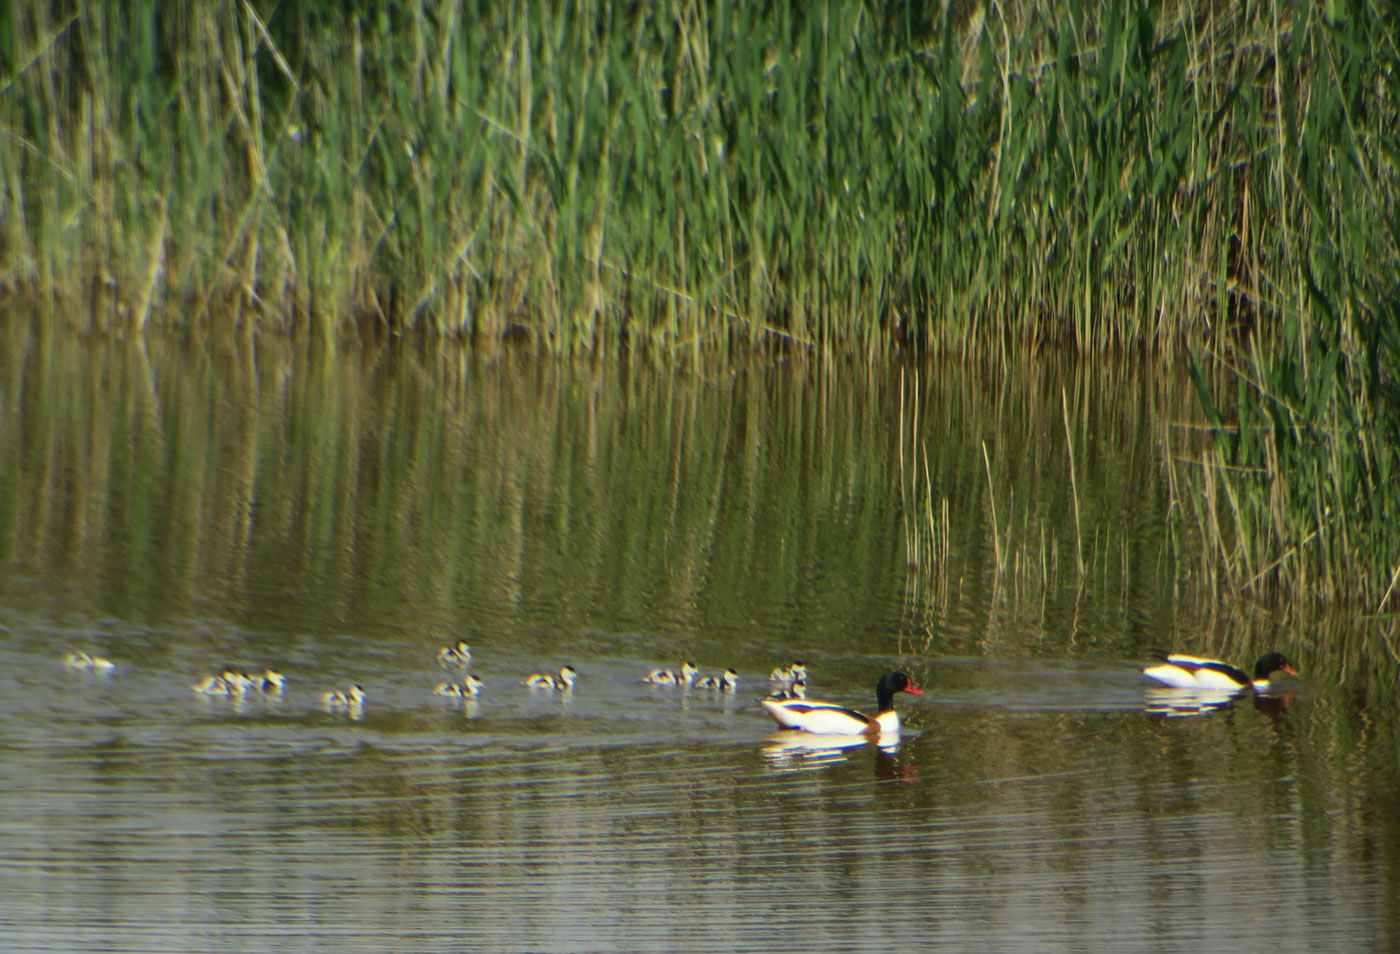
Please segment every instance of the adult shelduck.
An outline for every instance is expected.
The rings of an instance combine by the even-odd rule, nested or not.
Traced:
[[[878,714],[873,717],[834,703],[801,699],[763,699],[759,702],[782,727],[826,735],[858,735],[875,736],[899,733],[900,721],[893,702],[894,695],[902,691],[921,696],[924,691],[915,687],[910,677],[901,672],[890,672],[879,678],[876,687]]]
[[[578,677],[577,672],[573,666],[565,665],[559,671],[558,676],[537,673],[529,675],[522,684],[531,688],[558,691],[568,691],[572,689]]]
[[[1282,652],[1273,651],[1263,655],[1255,663],[1253,680],[1243,670],[1219,660],[1179,654],[1153,653],[1163,662],[1143,669],[1144,675],[1165,686],[1182,689],[1199,689],[1238,692],[1252,688],[1258,693],[1267,693],[1271,690],[1273,675],[1280,672],[1297,676],[1297,671]]]
[[[454,646],[444,646],[438,650],[435,658],[438,664],[445,669],[464,668],[470,664],[471,658],[470,646],[464,641],[458,641]]]
[[[660,669],[652,670],[642,681],[654,685],[690,686],[699,670],[695,663],[686,661],[682,664],[678,673],[669,669]]]

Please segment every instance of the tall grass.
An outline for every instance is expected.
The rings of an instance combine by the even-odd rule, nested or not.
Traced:
[[[1341,605],[1367,613],[1395,613],[1400,572],[1400,389],[1400,270],[1400,203],[1395,186],[1400,143],[1395,15],[1356,6],[1302,12],[1304,22],[1274,41],[1279,108],[1272,156],[1284,200],[1271,207],[1270,228],[1287,239],[1287,270],[1275,267],[1273,254],[1242,238],[1234,260],[1246,264],[1239,272],[1254,287],[1249,312],[1271,323],[1269,335],[1222,341],[1195,357],[1197,391],[1216,440],[1209,452],[1187,469],[1182,505],[1206,542],[1202,560],[1218,591]],[[1380,73],[1365,64],[1387,65]]]
[[[524,334],[556,352],[629,348],[663,353],[732,342],[876,352],[898,342],[989,351],[1058,342],[1083,350],[1215,340],[1221,331],[1276,322],[1285,310],[1311,308],[1300,275],[1324,239],[1358,252],[1380,229],[1379,209],[1396,184],[1394,164],[1378,161],[1394,140],[1394,19],[1365,3],[1329,4],[1330,17],[1292,4],[1079,3],[884,7],[854,2],[696,5],[587,2],[512,5],[462,0],[398,0],[364,7],[302,2],[56,3],[0,10],[0,283],[84,309],[97,324],[204,321],[276,328],[309,323],[330,331],[356,320],[493,339]],[[1325,145],[1336,178],[1322,175],[1302,139]],[[1390,245],[1372,262],[1376,271],[1398,264]]]

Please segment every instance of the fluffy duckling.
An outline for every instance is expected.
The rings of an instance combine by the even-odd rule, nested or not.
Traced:
[[[474,675],[468,674],[461,683],[443,683],[434,688],[433,693],[440,696],[456,698],[473,698],[479,695],[484,684],[482,679]]]
[[[738,687],[738,673],[730,667],[721,676],[708,676],[699,678],[695,683],[696,688],[728,692],[736,691]]]
[[[235,690],[234,685],[226,681],[221,675],[211,675],[192,685],[192,690],[198,694],[214,696],[229,696],[244,694],[242,689]]]
[[[282,693],[286,678],[279,672],[270,668],[265,670],[261,676],[253,677],[253,688],[265,694],[275,695]]]
[[[63,664],[68,668],[101,672],[108,672],[114,669],[115,665],[110,659],[85,652],[71,652],[63,655]]]
[[[538,673],[531,674],[523,683],[526,687],[556,691],[568,691],[572,689],[578,677],[577,671],[572,666],[566,665],[559,670],[558,676]]]
[[[801,680],[805,681],[807,674],[806,666],[800,661],[794,661],[789,667],[772,669],[769,676],[771,682],[788,684]]]
[[[699,670],[697,665],[687,661],[682,664],[679,673],[669,669],[657,669],[652,671],[642,680],[646,683],[656,685],[687,686],[691,685]]]
[[[230,669],[225,669],[219,676],[235,693],[241,695],[254,688],[257,680],[248,674]]]
[[[454,645],[441,647],[436,655],[437,664],[446,669],[463,668],[469,665],[471,660],[470,648],[467,642],[458,640]]]
[[[788,686],[776,688],[765,698],[774,701],[797,700],[805,700],[807,696],[807,685],[805,680],[799,679]]]
[[[367,695],[362,687],[357,684],[353,684],[344,690],[334,690],[323,693],[319,698],[324,707],[332,709],[341,708],[355,709],[361,707]]]

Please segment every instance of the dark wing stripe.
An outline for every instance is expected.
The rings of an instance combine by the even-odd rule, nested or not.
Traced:
[[[856,710],[830,703],[814,702],[784,701],[781,707],[788,711],[804,713],[819,712],[830,712],[841,713],[861,722],[871,722],[870,717]]]
[[[1237,668],[1222,662],[1212,662],[1196,668],[1205,669],[1221,674],[1242,685],[1248,685],[1251,680],[1245,672]]]

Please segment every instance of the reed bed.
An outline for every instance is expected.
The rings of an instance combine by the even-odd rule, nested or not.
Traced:
[[[1058,343],[1089,352],[1140,344],[1172,348],[1312,309],[1304,276],[1320,254],[1339,254],[1378,273],[1397,264],[1380,200],[1395,191],[1394,18],[1364,3],[1312,5],[1129,2],[882,7],[854,2],[702,5],[577,2],[562,5],[410,0],[360,8],[318,3],[86,4],[59,1],[0,12],[0,284],[68,305],[101,327],[210,322],[336,330],[356,321],[496,340],[524,336],[553,351],[676,350],[741,342],[877,353],[899,343],[992,352]]]

